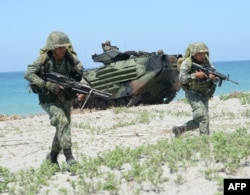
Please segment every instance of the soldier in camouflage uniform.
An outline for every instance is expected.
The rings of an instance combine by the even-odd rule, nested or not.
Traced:
[[[56,132],[52,144],[51,152],[45,157],[52,163],[59,165],[57,160],[59,152],[62,150],[66,158],[66,161],[69,166],[76,163],[76,161],[72,154],[71,147],[72,146],[71,139],[71,128],[70,130],[71,114],[72,100],[75,99],[77,94],[69,89],[64,89],[60,86],[54,83],[49,82],[44,80],[42,76],[44,73],[53,71],[64,75],[77,81],[81,81],[83,72],[83,67],[73,50],[71,43],[68,37],[65,33],[61,32],[52,32],[47,39],[46,46],[40,50],[40,55],[32,64],[28,65],[27,69],[24,76],[31,84],[35,88],[39,98],[39,102],[42,108],[49,114],[50,120],[50,124],[56,127]]]
[[[196,42],[189,45],[186,51],[184,61],[181,63],[179,76],[179,80],[185,92],[185,95],[187,100],[191,106],[193,113],[193,119],[189,121],[185,124],[181,126],[175,126],[172,130],[176,137],[180,136],[180,135],[186,131],[194,130],[199,128],[200,134],[205,134],[209,135],[210,132],[209,127],[209,120],[208,101],[211,97],[215,91],[217,78],[211,74],[208,75],[203,72],[192,67],[192,61],[204,67],[214,69],[214,67],[209,60],[209,52],[208,48],[205,43],[201,42]]]
[[[106,43],[102,43],[102,47],[104,53],[105,52],[112,50],[118,50],[120,49],[116,46],[112,46],[110,41],[108,40],[106,41],[104,42]]]
[[[161,49],[157,51],[157,55],[161,56],[164,55],[164,51]]]

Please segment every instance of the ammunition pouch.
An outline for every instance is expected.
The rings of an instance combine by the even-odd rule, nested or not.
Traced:
[[[182,84],[181,86],[184,91],[191,90],[199,91],[204,92],[202,93],[206,94],[206,96],[210,98],[211,97],[212,97],[216,89],[216,84],[214,83],[209,79],[205,80],[194,80],[189,84]]]
[[[206,95],[206,96],[210,98],[211,97],[213,97],[214,91],[215,93],[216,87],[217,85],[213,83],[212,82],[212,86],[207,90]]]
[[[53,93],[49,93],[47,94],[40,94],[38,95],[39,99],[39,101],[41,104],[48,103],[52,103],[56,102],[56,98],[55,95],[51,94]]]
[[[46,89],[44,90],[48,92],[46,93],[38,93],[39,97],[40,104],[41,103],[52,103],[57,102],[62,103],[66,101],[71,101],[76,99],[77,97],[76,93],[78,92],[74,91],[73,90],[68,88],[68,89],[63,90],[60,94],[56,95],[53,94],[47,90]]]
[[[36,94],[41,94],[46,95],[50,92],[45,88],[41,88],[34,84],[31,84],[29,85],[31,90],[32,90],[32,92]]]
[[[193,80],[190,84],[190,89],[200,91],[205,91],[211,88],[213,83],[212,82],[210,79],[205,79],[207,80]]]

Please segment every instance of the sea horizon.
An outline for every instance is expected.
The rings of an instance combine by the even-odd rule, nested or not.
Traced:
[[[24,71],[12,71],[8,72],[0,72],[0,80],[1,84],[0,97],[0,115],[12,115],[27,116],[45,113],[39,104],[38,98],[37,94],[31,92],[28,86],[29,85],[28,81],[24,79]],[[229,81],[223,81],[221,87],[217,86],[214,96],[218,96],[223,95],[230,94],[234,92],[250,92],[250,81],[248,73],[250,66],[250,60],[242,60],[240,61],[233,61],[213,62],[217,71],[222,74],[226,75],[230,75],[230,79],[234,81],[239,82],[239,85]],[[177,94],[173,101],[182,99],[186,98],[183,90],[179,90]]]
[[[250,59],[245,59],[247,60],[224,60],[212,61],[212,63],[220,63],[235,62],[241,62],[250,61]],[[4,73],[19,72],[24,72],[27,70],[3,70],[5,71],[0,70],[0,73]],[[84,65],[84,69],[85,69],[89,70],[87,69],[98,68],[100,66],[103,66],[99,64],[99,66],[97,66],[85,67]]]

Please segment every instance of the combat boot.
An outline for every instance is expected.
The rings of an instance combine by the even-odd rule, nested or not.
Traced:
[[[70,167],[71,165],[76,164],[76,161],[73,156],[72,153],[71,149],[66,149],[65,151],[64,149],[64,154],[66,158],[67,165]]]
[[[52,150],[51,152],[46,155],[46,160],[50,161],[52,164],[55,164],[60,168],[59,164],[57,160],[59,153],[60,152],[56,152]]]
[[[185,132],[185,127],[183,126],[174,126],[172,129],[172,130],[175,135],[175,137],[178,137]]]

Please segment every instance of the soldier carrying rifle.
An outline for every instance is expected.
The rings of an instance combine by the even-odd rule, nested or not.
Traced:
[[[77,57],[75,52],[73,50],[72,45],[67,35],[63,32],[56,31],[50,34],[47,39],[46,46],[40,50],[40,55],[33,63],[28,66],[24,76],[31,84],[33,90],[38,94],[40,106],[49,114],[51,125],[56,127],[56,130],[52,144],[51,151],[46,157],[50,162],[59,166],[57,158],[62,149],[69,167],[74,164],[76,164],[76,161],[72,154],[71,148],[72,144],[71,139],[71,129],[70,129],[72,101],[77,97],[77,93],[70,88],[65,88],[58,84],[45,80],[43,76],[45,73],[56,72],[64,75],[76,81],[82,81],[83,66]]]
[[[237,84],[237,82],[231,80],[226,76],[215,71],[213,64],[209,61],[209,52],[208,48],[206,44],[202,42],[196,42],[189,45],[185,53],[185,58],[180,58],[177,63],[180,71],[179,76],[179,80],[182,87],[185,92],[185,96],[191,107],[193,112],[193,119],[190,120],[183,125],[179,126],[174,126],[172,130],[176,137],[180,136],[180,135],[186,131],[190,131],[199,128],[200,134],[205,134],[209,135],[210,131],[209,126],[209,110],[208,101],[213,95],[216,88],[216,84],[219,80],[219,87],[221,84],[222,80],[228,80]]]

